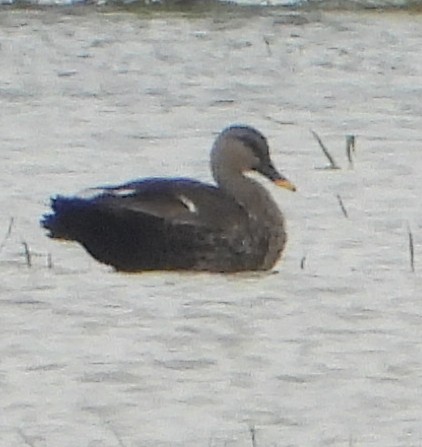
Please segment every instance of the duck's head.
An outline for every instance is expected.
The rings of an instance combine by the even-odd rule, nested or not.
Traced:
[[[270,180],[278,186],[293,191],[297,188],[275,168],[271,160],[267,139],[257,130],[252,127],[244,125],[234,125],[225,129],[220,133],[215,142],[211,154],[211,163],[213,175],[218,184],[224,181],[224,177],[242,174],[249,172],[254,171],[259,173]]]

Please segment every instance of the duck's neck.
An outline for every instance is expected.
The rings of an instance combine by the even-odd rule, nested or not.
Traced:
[[[221,188],[230,195],[241,205],[245,208],[250,215],[256,215],[268,218],[269,215],[279,218],[281,214],[276,204],[267,190],[259,183],[253,179],[240,173],[233,174],[233,172],[229,175],[225,175],[222,173],[215,179]]]
[[[263,270],[271,269],[280,256],[286,242],[286,235],[284,227],[284,217],[280,210],[268,191],[259,183],[253,179],[245,176],[238,172],[226,172],[213,170],[214,177],[220,188],[233,197],[245,210],[249,214],[250,238],[255,239],[256,249],[264,247],[263,257],[260,262],[259,268]]]
[[[278,259],[284,247],[286,240],[286,235],[284,227],[284,217],[280,210],[268,191],[258,182],[250,178],[239,174],[230,177],[223,180],[219,179],[220,188],[233,197],[242,206],[248,214],[251,233],[251,237],[262,241],[256,246],[261,248],[261,242],[264,243],[265,250],[259,268],[263,270],[270,269]]]

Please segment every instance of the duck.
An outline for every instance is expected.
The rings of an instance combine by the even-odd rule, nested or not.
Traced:
[[[261,132],[248,125],[231,125],[219,133],[212,147],[210,157],[211,170],[215,185],[184,177],[170,178],[151,177],[130,181],[119,185],[90,188],[93,192],[90,197],[56,195],[51,198],[51,211],[43,215],[40,222],[50,238],[77,242],[94,258],[101,263],[111,266],[117,271],[137,273],[147,271],[198,271],[220,273],[233,273],[245,271],[264,271],[272,269],[279,259],[286,245],[287,237],[284,216],[269,192],[251,173],[258,173],[278,186],[294,192],[297,187],[276,169],[271,159],[268,141]]]

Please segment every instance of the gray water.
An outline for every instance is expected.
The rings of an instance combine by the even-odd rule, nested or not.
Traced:
[[[264,10],[270,7],[280,7],[314,9],[357,10],[374,9],[420,10],[422,6],[421,0],[221,0],[221,4],[236,5],[242,7],[247,6],[260,7]],[[153,10],[163,6],[178,9],[185,11],[200,5],[200,9],[214,9],[217,4],[219,4],[218,0],[0,0],[0,5],[7,6],[14,5],[20,7],[23,5],[31,5],[36,7],[55,6],[79,6],[83,5],[110,6],[116,6],[121,7],[137,5],[141,8],[145,6]]]
[[[217,17],[189,19],[169,15],[141,18],[128,14],[62,14],[57,11],[11,11],[0,15],[0,133],[1,137],[0,194],[0,380],[1,399],[0,442],[1,447],[196,446],[252,446],[252,427],[256,446],[418,446],[422,445],[421,258],[422,209],[420,199],[422,105],[422,18],[405,14],[305,14],[301,25],[283,15],[269,15],[249,19]],[[217,131],[234,121],[254,125],[268,136],[276,164],[298,187],[297,194],[271,189],[288,222],[289,242],[284,257],[270,274],[221,275],[165,273],[122,276],[95,262],[78,246],[48,240],[38,225],[39,218],[47,209],[49,196],[58,192],[72,194],[87,187],[155,175],[185,175],[209,181],[208,152]],[[316,130],[343,169],[325,170],[327,161],[309,131]],[[345,155],[345,134],[357,135],[354,168],[350,168]],[[414,234],[415,272],[410,271],[408,229]],[[32,267],[28,268],[22,242],[30,247]],[[344,218],[337,199],[339,193],[350,217]]]

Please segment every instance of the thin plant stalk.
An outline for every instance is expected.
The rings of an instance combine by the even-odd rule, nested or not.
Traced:
[[[14,217],[11,217],[10,219],[8,228],[4,237],[0,245],[0,251],[3,249],[6,244],[7,240],[10,238],[12,231],[14,223]]]
[[[47,256],[47,265],[48,269],[52,269],[53,267],[53,262],[51,253],[48,253]]]
[[[353,158],[352,153],[356,152],[355,151],[356,145],[356,139],[355,135],[346,135],[346,152],[349,163],[349,167],[353,168]]]
[[[269,39],[268,38],[264,36],[263,39],[266,46],[268,56],[272,56],[272,52]]]
[[[344,216],[347,218],[349,217],[348,214],[348,213],[345,207],[341,197],[338,193],[336,197],[338,197],[337,198],[341,209]]]
[[[329,168],[332,169],[340,169],[340,168],[337,164],[332,156],[329,152],[327,148],[324,144],[319,136],[315,131],[311,129],[310,131],[320,146],[324,154],[328,160],[330,164]]]
[[[103,421],[104,423],[115,437],[118,443],[119,447],[125,447],[125,445],[122,440],[120,436],[111,424],[107,421]]]
[[[251,437],[252,447],[256,447],[256,431],[254,426],[250,426],[249,429]]]
[[[26,263],[29,268],[32,267],[32,256],[28,245],[27,242],[23,241],[22,244],[24,248],[24,253],[26,261]]]
[[[17,432],[22,439],[24,443],[30,447],[35,447],[35,445],[25,433],[19,428],[18,427]]]
[[[415,255],[414,246],[413,235],[410,228],[409,223],[408,225],[408,236],[409,246],[410,264],[411,270],[414,274],[415,270]]]

